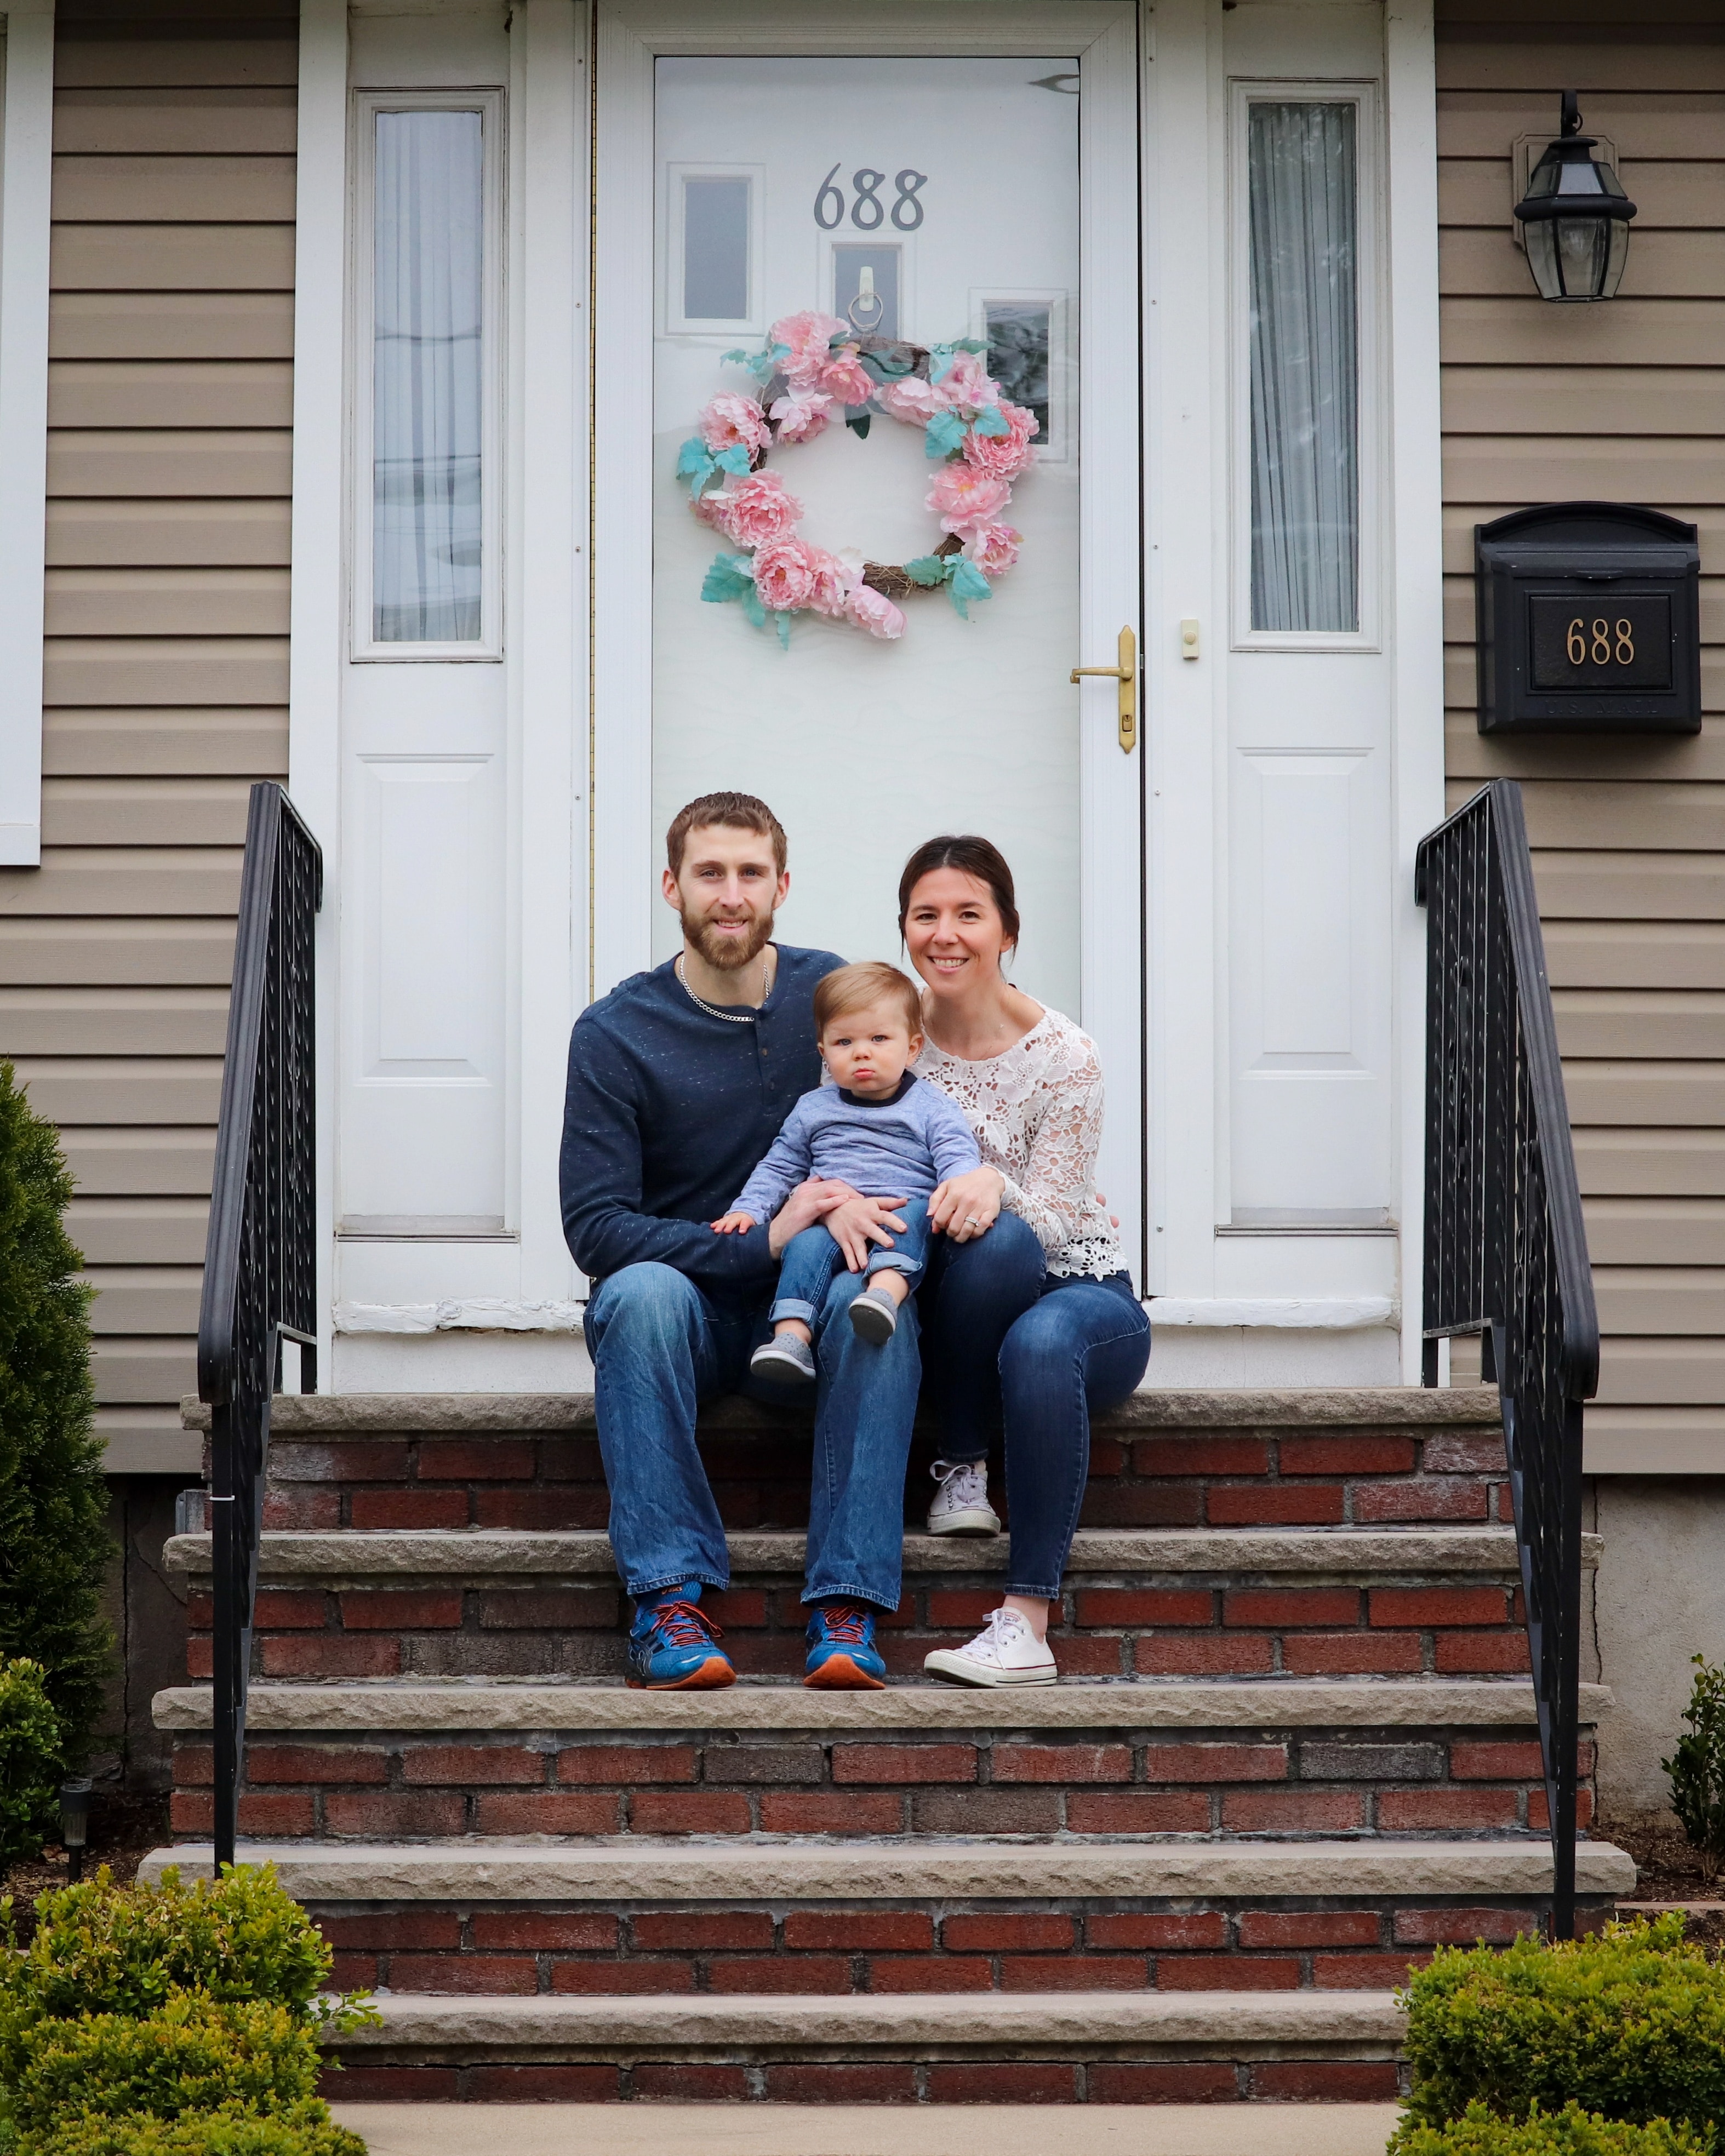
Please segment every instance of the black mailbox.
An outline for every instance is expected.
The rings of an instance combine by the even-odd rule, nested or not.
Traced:
[[[1697,527],[1651,509],[1607,503],[1578,502],[1532,507],[1476,527],[1479,728],[1481,732],[1694,733],[1701,728],[1699,555]]]

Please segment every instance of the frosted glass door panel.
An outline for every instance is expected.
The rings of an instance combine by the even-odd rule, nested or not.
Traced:
[[[941,831],[981,831],[1003,848],[1016,873],[1025,929],[1016,977],[1029,992],[1075,1014],[1081,1013],[1078,699],[1067,678],[1080,654],[1076,367],[1079,182],[1076,61],[1047,59],[662,59],[657,63],[655,154],[660,196],[655,386],[654,812],[659,832],[693,795],[725,787],[755,792],[772,803],[790,834],[793,891],[780,921],[784,939],[861,957],[896,957],[896,878],[911,847]],[[675,478],[679,449],[713,394],[752,385],[722,355],[760,336],[681,331],[698,291],[770,321],[813,307],[926,346],[982,336],[991,373],[1045,423],[1033,468],[1014,482],[1008,519],[1024,537],[1019,561],[963,621],[938,590],[905,598],[906,634],[891,644],[805,612],[793,615],[788,651],[735,605],[702,603],[701,583],[722,542]],[[798,536],[888,565],[928,554],[943,535],[925,502],[933,471],[920,429],[876,416],[865,440],[836,422],[815,442],[775,447],[768,464],[805,508]],[[760,263],[742,275],[742,176],[759,193]],[[721,180],[729,168],[733,187],[694,207],[685,175]],[[709,263],[666,259],[711,228],[716,238]],[[667,908],[655,924],[655,959],[675,949],[676,921]]]

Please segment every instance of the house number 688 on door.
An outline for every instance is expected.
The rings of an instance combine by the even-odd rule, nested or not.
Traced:
[[[877,192],[886,182],[886,173],[865,166],[850,175],[853,195],[849,203],[850,221],[855,228],[866,231],[879,230],[890,214],[891,224],[899,231],[916,231],[923,223],[924,206],[918,197],[929,176],[909,167],[902,169],[894,177],[895,197],[889,206]],[[835,162],[820,184],[814,201],[814,219],[822,230],[833,230],[845,221],[847,203],[844,190],[834,182],[841,166]]]

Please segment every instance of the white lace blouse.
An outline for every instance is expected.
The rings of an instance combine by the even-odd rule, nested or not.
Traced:
[[[1095,1179],[1104,1106],[1104,1082],[1095,1045],[1072,1021],[1050,1008],[1026,1034],[999,1055],[978,1061],[952,1057],[927,1039],[913,1069],[957,1102],[977,1137],[984,1163],[998,1169],[1004,1179],[1004,1205],[1025,1219],[1044,1246],[1050,1276],[1106,1277],[1122,1266],[1117,1235],[1096,1194]]]

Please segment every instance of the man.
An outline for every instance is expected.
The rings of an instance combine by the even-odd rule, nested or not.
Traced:
[[[843,1205],[860,1230],[886,1242],[891,1204],[860,1198],[840,1184],[805,1183],[769,1224],[742,1236],[713,1232],[799,1096],[820,1082],[811,1003],[817,982],[843,963],[835,954],[774,945],[773,918],[789,891],[785,832],[762,802],[726,792],[691,802],[670,824],[662,893],[682,921],[683,949],[671,963],[627,980],[581,1015],[572,1034],[561,1173],[565,1234],[577,1263],[593,1281],[585,1332],[595,1366],[598,1430],[611,1497],[610,1534],[620,1573],[636,1605],[629,1641],[629,1682],[653,1689],[728,1686],[736,1674],[699,1602],[702,1587],[729,1584],[727,1543],[694,1437],[698,1400],[742,1388],[752,1349],[763,1339],[778,1254],[789,1237]],[[879,1689],[886,1670],[874,1644],[874,1610],[898,1604],[904,1477],[919,1373],[915,1316],[884,1347],[865,1342],[843,1317],[863,1276],[841,1273],[814,1327],[819,1381],[806,1580],[809,1685]]]

